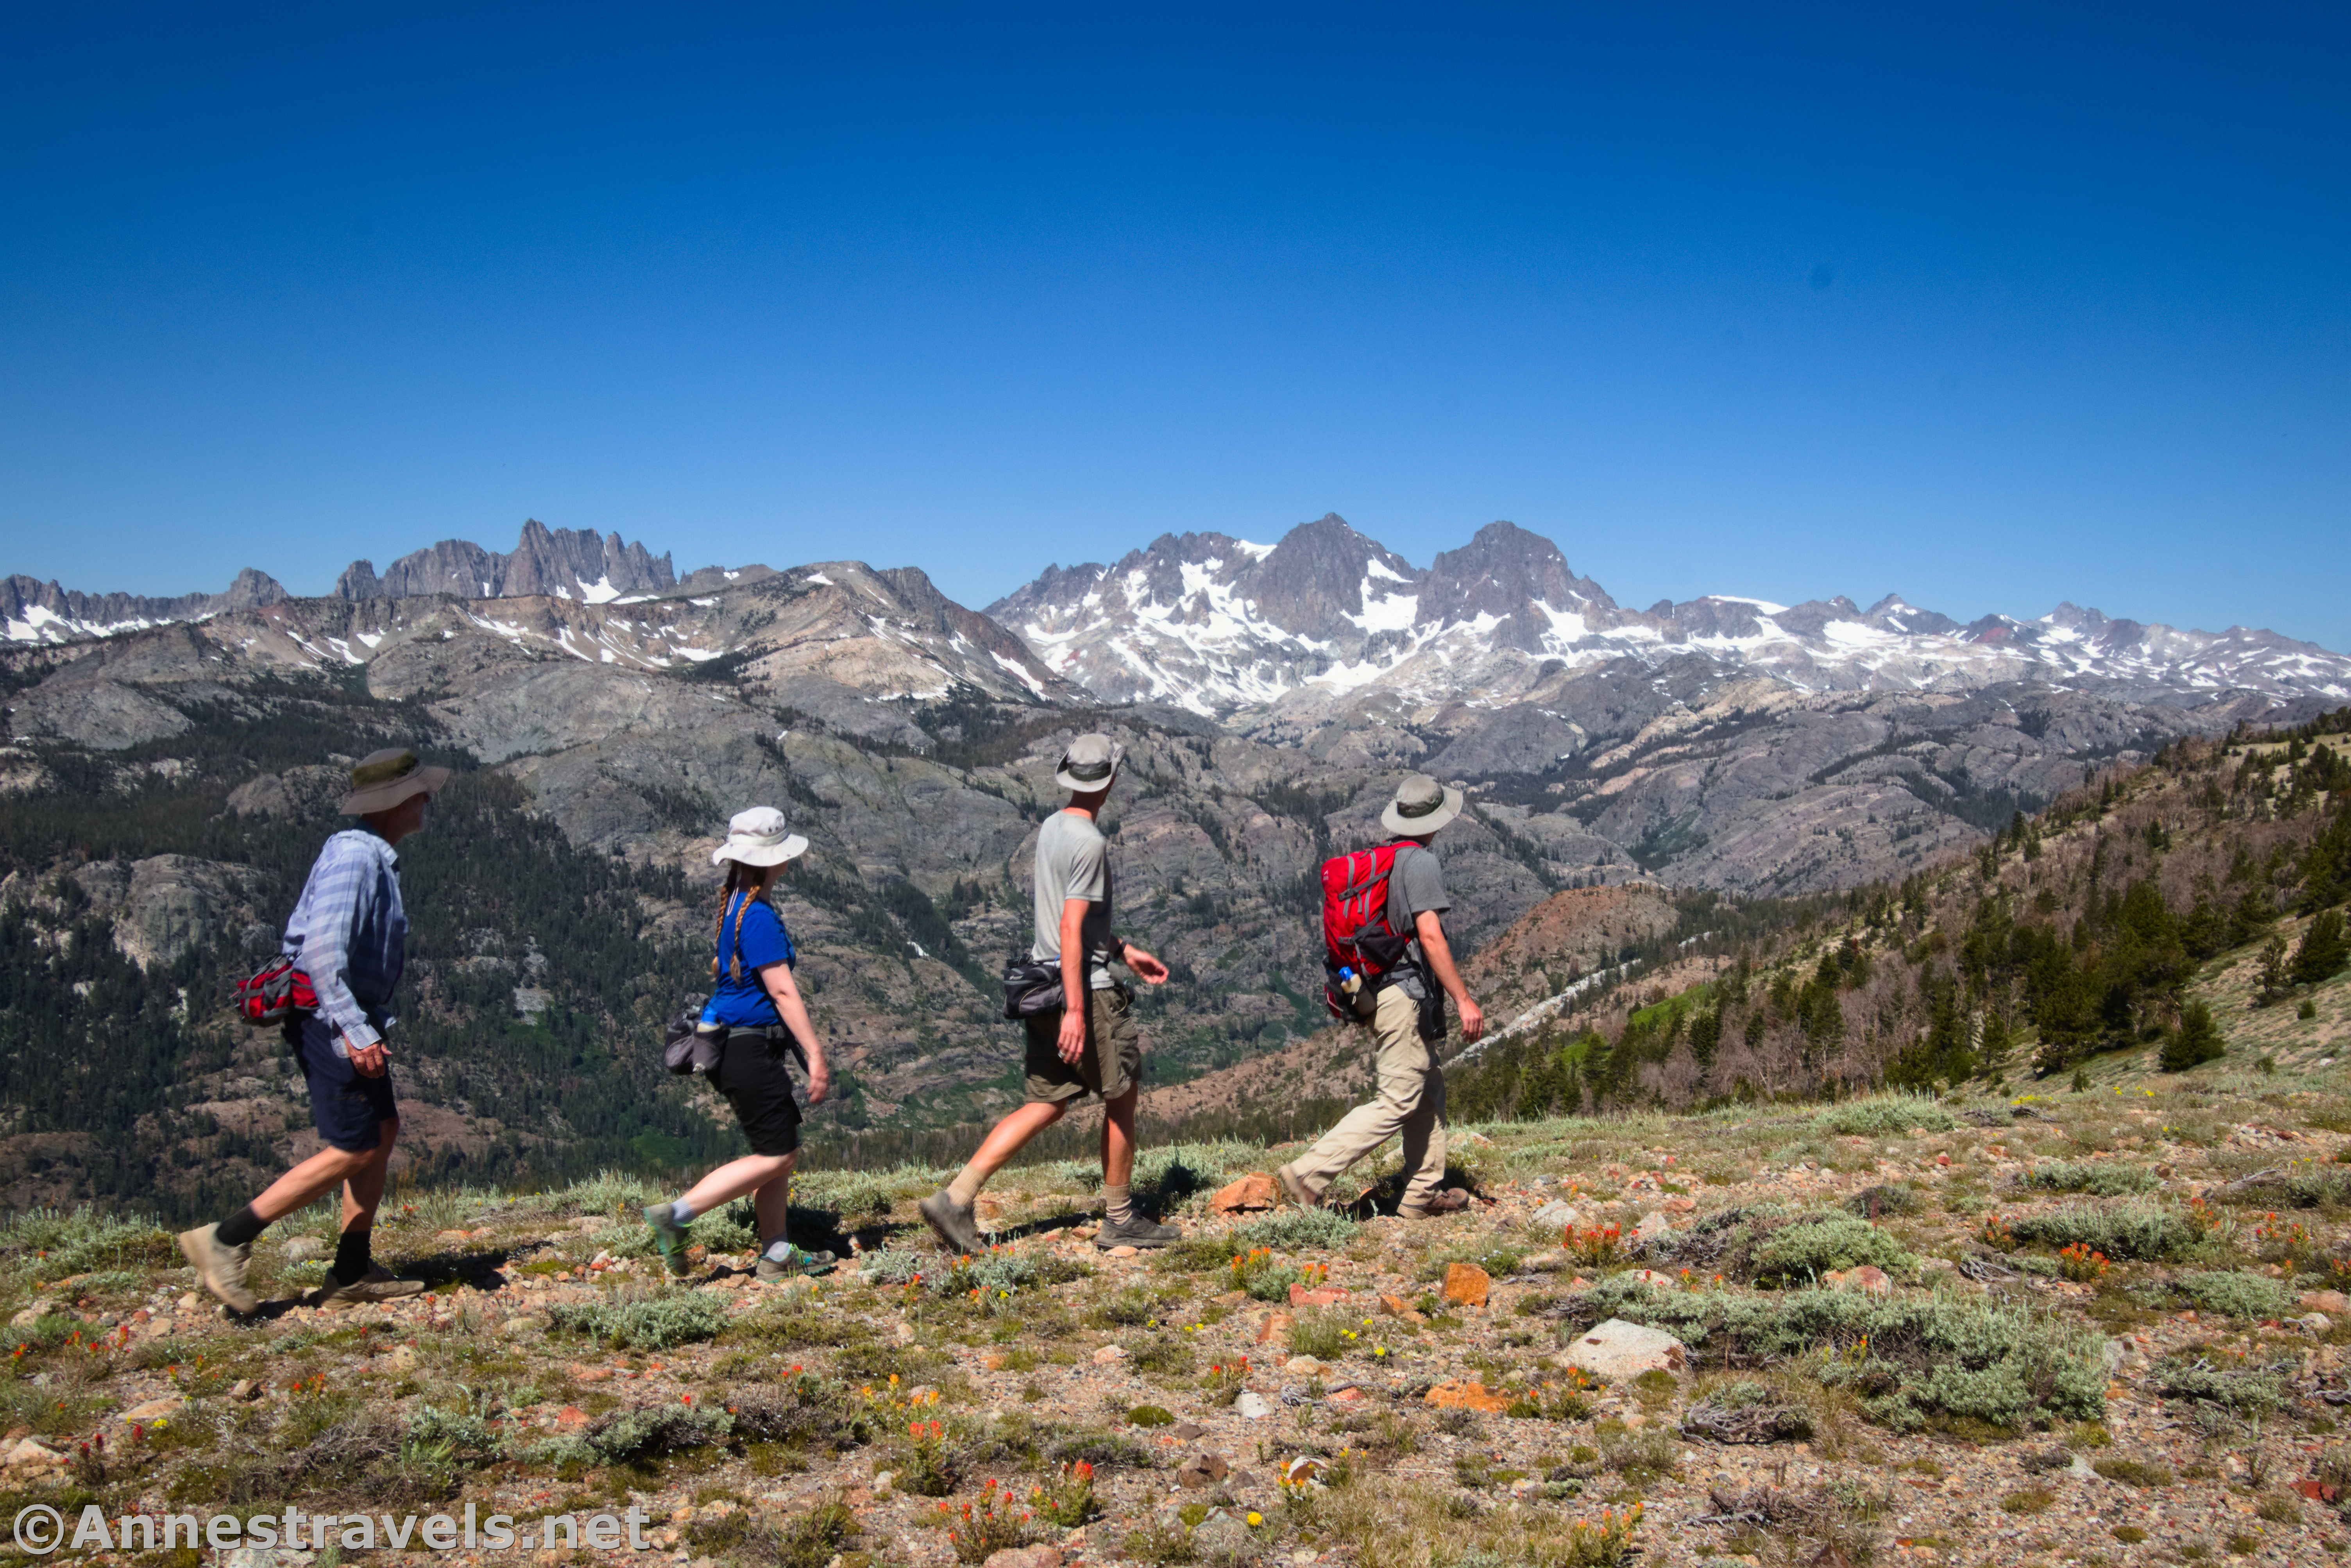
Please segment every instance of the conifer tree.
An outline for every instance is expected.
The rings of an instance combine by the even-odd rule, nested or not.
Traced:
[[[2159,1058],[2160,1067],[2167,1071],[2183,1071],[2225,1055],[2226,1046],[2208,1005],[2199,998],[2183,1007],[2179,1027],[2167,1035]]]
[[[2342,970],[2351,960],[2351,946],[2346,946],[2344,917],[2338,910],[2330,909],[2320,912],[2310,923],[2296,951],[2291,971],[2293,980],[2299,984],[2319,984]]]

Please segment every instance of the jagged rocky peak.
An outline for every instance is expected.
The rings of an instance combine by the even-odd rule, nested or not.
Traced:
[[[283,601],[289,597],[287,590],[268,574],[249,567],[239,572],[225,592],[153,597],[114,592],[98,593],[64,589],[54,579],[46,582],[22,574],[0,579],[0,629],[9,642],[41,643],[78,641]]]
[[[1318,520],[1291,528],[1274,548],[1238,573],[1235,589],[1254,603],[1262,620],[1287,632],[1324,640],[1355,641],[1369,633],[1410,627],[1416,613],[1416,588],[1421,572],[1381,544],[1356,530],[1336,513],[1329,513]]]
[[[591,529],[551,529],[535,518],[525,521],[516,550],[503,555],[465,540],[445,540],[398,559],[379,576],[370,560],[354,560],[339,580],[334,596],[344,599],[403,598],[442,594],[468,599],[543,596],[596,603],[666,594],[677,586],[670,555],[653,557],[642,543],[625,542],[618,533],[601,536]]]
[[[1507,521],[1496,521],[1480,529],[1466,547],[1438,554],[1421,580],[1417,622],[1427,627],[1478,626],[1491,636],[1494,645],[1542,653],[1560,641],[1572,642],[1604,624],[1618,606],[1598,583],[1575,574],[1560,549],[1551,540]]]

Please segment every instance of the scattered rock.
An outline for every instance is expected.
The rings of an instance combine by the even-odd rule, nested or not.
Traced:
[[[255,1380],[247,1378],[238,1380],[232,1385],[228,1392],[228,1397],[235,1402],[250,1402],[258,1398],[263,1391],[261,1385]]]
[[[1636,1228],[1635,1234],[1636,1238],[1646,1240],[1663,1238],[1672,1233],[1671,1221],[1662,1210],[1653,1210],[1645,1216]]]
[[[1118,1364],[1127,1359],[1127,1353],[1123,1347],[1116,1344],[1106,1344],[1096,1349],[1092,1357],[1094,1364],[1100,1365],[1110,1365]]]
[[[29,1327],[41,1318],[54,1313],[57,1310],[56,1302],[46,1301],[37,1301],[15,1314],[11,1320],[11,1327]]]
[[[2351,1297],[2341,1291],[2327,1290],[2306,1291],[2300,1298],[2299,1304],[2307,1311],[2340,1317],[2351,1312]]]
[[[1241,1418],[1250,1420],[1263,1419],[1273,1415],[1272,1407],[1261,1396],[1251,1390],[1243,1390],[1237,1398],[1234,1408]]]
[[[178,1394],[169,1394],[146,1401],[120,1413],[118,1418],[124,1423],[146,1423],[174,1415],[183,1406],[184,1399]]]
[[[1578,1338],[1565,1354],[1569,1364],[1611,1381],[1622,1381],[1652,1370],[1684,1371],[1687,1365],[1686,1346],[1677,1338],[1662,1331],[1611,1318]]]
[[[1212,1511],[1194,1531],[1191,1538],[1195,1552],[1201,1558],[1212,1563],[1241,1562],[1256,1555],[1258,1543],[1246,1524],[1221,1510]]]
[[[1231,1469],[1225,1458],[1214,1453],[1202,1453],[1194,1456],[1178,1468],[1176,1474],[1179,1484],[1187,1489],[1196,1490],[1203,1489],[1226,1479]]]
[[[1563,1251],[1547,1250],[1530,1255],[1521,1261],[1521,1270],[1531,1272],[1557,1272],[1569,1267],[1569,1260]]]
[[[1695,1211],[1697,1205],[1696,1200],[1685,1195],[1674,1195],[1667,1197],[1661,1205],[1663,1211],[1673,1214],[1687,1214]]]
[[[518,1337],[542,1333],[551,1327],[551,1316],[539,1313],[528,1313],[507,1318],[500,1325],[500,1333],[509,1337]]]
[[[1129,1259],[1139,1256],[1139,1249],[1130,1244],[1122,1244],[1109,1249],[1107,1256],[1116,1259]]]
[[[1256,1343],[1264,1344],[1286,1339],[1294,1322],[1293,1314],[1283,1311],[1276,1311],[1269,1313],[1259,1327],[1256,1339]]]
[[[1538,1227],[1562,1228],[1575,1224],[1581,1216],[1575,1207],[1561,1199],[1553,1199],[1538,1209],[1531,1218],[1530,1223]]]
[[[1332,1390],[1327,1396],[1330,1402],[1340,1404],[1353,1404],[1363,1402],[1367,1396],[1360,1387],[1350,1385]]]
[[[1262,1173],[1251,1173],[1220,1189],[1210,1199],[1211,1211],[1223,1216],[1270,1210],[1278,1205],[1281,1194],[1271,1176]]]
[[[1489,1414],[1498,1414],[1507,1409],[1511,1401],[1507,1396],[1488,1388],[1479,1381],[1461,1381],[1440,1384],[1431,1388],[1425,1397],[1426,1404],[1438,1408],[1466,1408]]]
[[[1324,1368],[1324,1364],[1312,1355],[1301,1354],[1291,1357],[1284,1363],[1283,1371],[1295,1375],[1309,1376],[1319,1375]]]
[[[1289,1288],[1289,1298],[1290,1306],[1327,1306],[1344,1301],[1348,1294],[1347,1291],[1336,1287],[1325,1286],[1310,1289],[1294,1281]]]
[[[985,1561],[982,1568],[1061,1568],[1065,1557],[1056,1546],[1040,1544],[1031,1546],[1001,1549],[990,1554]]]
[[[434,1239],[436,1242],[445,1245],[463,1245],[468,1243],[472,1239],[468,1232],[462,1229],[444,1229],[435,1233]]]
[[[1396,1317],[1411,1322],[1426,1322],[1425,1315],[1397,1295],[1383,1293],[1378,1298],[1381,1311],[1384,1314]]]
[[[1464,1306],[1482,1308],[1487,1304],[1490,1281],[1485,1270],[1472,1264],[1458,1261],[1448,1265],[1441,1293],[1447,1301]]]
[[[5,1463],[12,1467],[28,1468],[60,1465],[66,1462],[65,1456],[48,1448],[34,1438],[28,1437],[17,1441],[5,1454]]]
[[[1873,1265],[1865,1264],[1849,1270],[1830,1270],[1821,1277],[1823,1283],[1833,1289],[1856,1290],[1874,1296],[1890,1296],[1895,1291],[1894,1281],[1880,1269]]]
[[[384,1371],[391,1373],[404,1373],[413,1369],[416,1364],[417,1353],[413,1345],[403,1344],[394,1348],[383,1356],[380,1364]]]
[[[1205,1435],[1205,1428],[1196,1423],[1183,1422],[1172,1428],[1172,1435],[1181,1440],[1187,1441],[1195,1440]]]
[[[578,1406],[567,1405],[560,1409],[554,1419],[558,1429],[569,1431],[580,1429],[590,1425],[591,1418]]]
[[[298,1236],[289,1239],[284,1243],[283,1253],[288,1261],[298,1261],[314,1260],[326,1256],[329,1250],[325,1242],[319,1239],[308,1236]]]

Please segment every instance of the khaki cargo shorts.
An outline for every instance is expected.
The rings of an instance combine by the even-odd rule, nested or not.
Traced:
[[[1122,984],[1091,991],[1091,1027],[1083,1055],[1075,1066],[1061,1061],[1056,1043],[1064,1012],[1058,1009],[1024,1019],[1027,1034],[1025,1067],[1027,1094],[1030,1103],[1067,1103],[1091,1094],[1107,1101],[1121,1097],[1140,1082],[1140,1040],[1132,1010],[1132,992]]]

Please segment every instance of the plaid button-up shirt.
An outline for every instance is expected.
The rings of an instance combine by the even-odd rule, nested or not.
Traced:
[[[336,833],[324,845],[287,925],[280,950],[309,976],[319,1000],[319,1015],[337,1031],[337,1054],[379,1043],[392,1019],[385,1009],[402,972],[407,928],[392,846],[371,831],[350,830]]]

